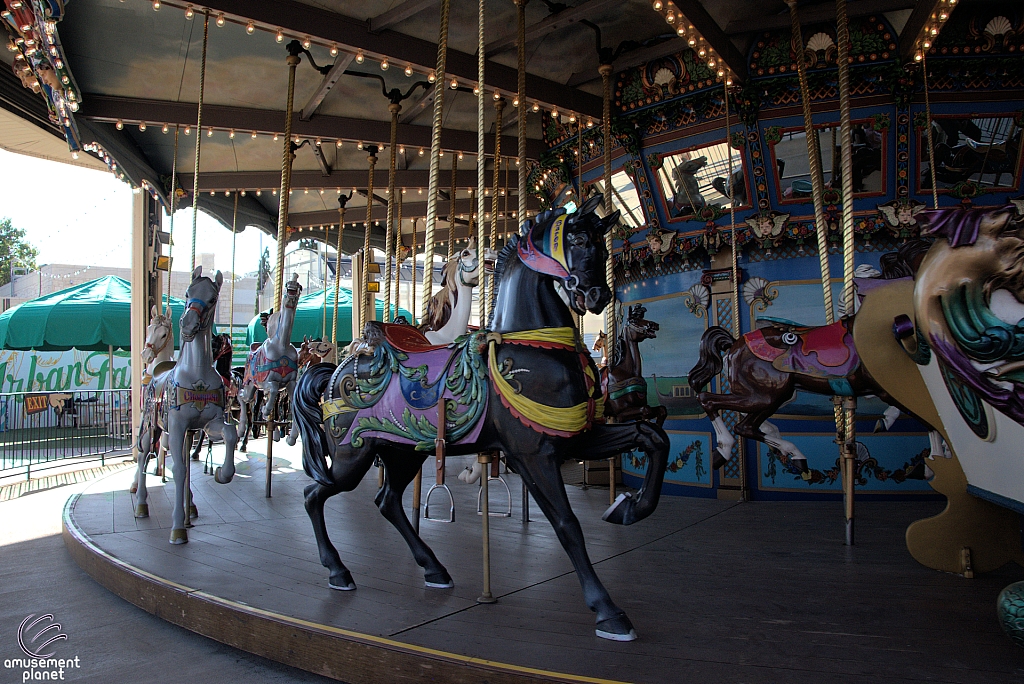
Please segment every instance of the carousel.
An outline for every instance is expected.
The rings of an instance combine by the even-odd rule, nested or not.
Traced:
[[[1024,12],[1018,3],[976,0],[732,1],[668,0],[315,2],[296,0],[5,0],[9,71],[0,80],[3,114],[46,132],[43,139],[5,141],[5,147],[104,167],[133,187],[132,371],[138,467],[124,483],[109,478],[66,502],[63,537],[73,558],[93,578],[129,602],[200,635],[303,669],[348,682],[697,681],[858,675],[872,681],[942,679],[952,671],[1011,677],[1024,641],[1023,463],[1016,440],[1024,438],[1024,154]],[[211,331],[218,302],[233,302],[233,284],[196,264],[199,210],[232,231],[261,230],[277,239],[272,313],[251,325],[246,365],[231,369],[231,342]],[[307,294],[285,263],[286,246],[303,239],[334,249],[334,287]],[[166,292],[173,262],[193,271],[187,292]],[[991,629],[976,643],[960,624],[982,619]],[[186,302],[172,330],[165,294]],[[351,255],[351,289],[340,288],[342,255]],[[565,465],[580,462],[587,478],[574,488]],[[980,645],[959,660],[950,653],[960,643]],[[935,607],[967,594],[949,614]],[[171,217],[190,206],[191,226]]]

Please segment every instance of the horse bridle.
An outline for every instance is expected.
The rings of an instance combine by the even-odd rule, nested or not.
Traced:
[[[143,347],[153,350],[154,357],[159,354],[167,345],[173,335],[173,330],[169,320],[165,323],[160,324],[161,326],[166,325],[168,332],[164,337],[163,343],[157,348],[152,343],[147,341]]]
[[[213,314],[215,310],[214,306],[198,298],[189,298],[186,303],[185,314],[190,310],[196,312],[200,320],[199,330],[207,329],[212,321]]]
[[[464,279],[464,274],[473,272],[471,270],[465,267],[461,258],[458,261],[458,266],[457,271],[460,284],[465,287],[474,287],[468,283]],[[474,271],[479,265],[479,257],[477,260],[477,267],[474,267]]]

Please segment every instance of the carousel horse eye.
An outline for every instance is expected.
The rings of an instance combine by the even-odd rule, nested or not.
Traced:
[[[792,332],[785,332],[782,336],[782,340],[785,344],[790,345],[794,345],[799,340],[796,334]]]

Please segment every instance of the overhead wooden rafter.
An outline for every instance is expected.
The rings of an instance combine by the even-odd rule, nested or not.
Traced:
[[[438,0],[406,0],[395,7],[369,20],[369,26],[371,31],[375,33],[385,30],[409,18],[438,4]]]
[[[920,61],[924,52],[931,48],[931,43],[938,34],[954,7],[958,5],[958,0],[919,0],[901,33],[899,39],[901,58],[906,61],[912,59]]]
[[[195,121],[195,104],[86,94],[77,116],[93,120],[111,122],[121,121],[126,125],[144,122],[149,126],[168,124],[192,125]],[[303,121],[296,116],[292,126],[292,134],[303,138],[330,140],[361,141],[379,144],[390,137],[390,122],[384,121],[320,115],[309,121]],[[283,128],[285,113],[281,111],[250,108],[206,105],[204,109],[204,129],[208,127],[223,131],[234,130],[241,134],[256,131],[261,134],[280,133]],[[442,149],[472,153],[476,151],[476,132],[446,129],[442,133]],[[398,124],[398,144],[409,147],[430,147],[430,127]],[[529,140],[528,145],[528,157],[538,159],[545,149],[541,140]],[[515,139],[510,136],[502,144],[514,147]]]
[[[665,21],[678,30],[683,21],[678,17],[672,21],[668,21],[669,13],[668,8],[674,6],[694,28],[695,32],[701,36],[714,53],[731,71],[734,76],[741,80],[746,79],[746,60],[725,32],[709,14],[700,0],[664,0]]]
[[[329,72],[324,77],[321,83],[314,92],[300,112],[300,120],[309,121],[313,116],[326,96],[338,81],[352,62],[355,56],[349,53],[344,53],[339,56]]]
[[[280,173],[273,171],[244,171],[240,172],[203,172],[199,178],[199,192],[264,189],[267,193],[280,184]],[[320,171],[296,170],[292,173],[292,187],[300,190],[307,189],[343,190],[365,188],[368,179],[366,170],[336,170],[329,176],[323,176]],[[425,189],[428,185],[428,170],[396,170],[396,186],[409,189]],[[476,174],[475,169],[467,167],[457,172],[457,188],[469,188],[475,186]],[[388,169],[375,170],[374,185],[378,187],[387,187]],[[179,179],[179,187],[191,193],[193,185],[192,177],[182,174]],[[506,191],[516,195],[517,186],[511,183]]]
[[[338,211],[334,209],[320,211],[289,213],[289,224],[296,227],[303,226],[315,226],[336,224],[338,219]],[[403,220],[426,217],[426,201],[415,202],[403,201]],[[456,199],[456,217],[467,217],[471,209],[475,211],[476,200],[467,198]],[[372,221],[386,221],[386,207],[376,203],[372,210]],[[534,197],[528,199],[528,209],[535,212],[540,208],[539,201]],[[439,216],[439,220],[447,222],[447,212]],[[365,213],[360,212],[360,224],[365,218]]]
[[[727,35],[739,35],[773,30],[790,27],[791,21],[788,11],[771,16],[755,16],[729,21],[724,30]],[[889,12],[915,8],[919,4],[914,0],[860,0],[848,4],[847,18],[857,18]],[[836,18],[836,7],[833,2],[800,9],[800,19],[802,25],[817,23],[834,22]]]
[[[411,65],[423,74],[429,72],[436,62],[437,44],[387,29],[374,34],[369,23],[292,0],[207,0],[203,4],[213,12],[222,13],[243,24],[253,21],[262,27],[279,29],[292,35],[314,37],[329,45],[336,45],[346,51],[385,56],[393,63]],[[527,74],[527,98],[565,110],[600,117],[601,101],[599,97],[544,78]],[[463,83],[475,83],[477,76],[475,55],[448,49],[447,77],[460,79]],[[517,70],[488,60],[486,67],[488,88],[497,88],[509,96],[517,91]]]
[[[581,20],[592,18],[595,14],[621,2],[621,0],[586,0],[576,5],[562,10],[549,16],[537,23],[527,27],[525,38],[527,43],[546,36]],[[489,57],[508,49],[515,48],[517,35],[514,31],[507,35],[487,43],[485,49],[485,54]]]

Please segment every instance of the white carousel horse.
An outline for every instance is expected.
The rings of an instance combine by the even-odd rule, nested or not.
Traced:
[[[444,267],[440,291],[432,297],[428,305],[427,317],[419,328],[431,343],[437,345],[449,344],[467,332],[472,304],[472,291],[479,283],[481,270],[475,238],[470,240],[466,248],[452,256]],[[484,248],[484,262],[493,264],[496,256],[492,249]]]
[[[144,390],[144,410],[139,433],[138,447],[142,454],[147,454],[158,431],[168,432],[168,447],[172,458],[175,483],[175,504],[172,515],[171,544],[182,544],[188,542],[185,514],[189,462],[185,448],[186,433],[191,430],[204,430],[209,438],[222,438],[225,443],[225,462],[232,461],[238,433],[226,410],[225,390],[222,378],[213,365],[211,329],[223,276],[218,270],[214,280],[203,276],[201,265],[192,273],[192,281],[186,293],[186,309],[180,320],[181,350],[179,361],[170,370],[159,370]],[[136,517],[148,517],[148,511],[144,457],[139,459]],[[193,504],[188,504],[190,518],[198,515]]]
[[[146,365],[142,379],[143,388],[150,383],[157,368],[160,364],[171,361],[174,349],[172,324],[170,318],[160,313],[159,309],[154,305],[151,309],[151,321],[146,330],[146,338],[145,345],[141,353],[142,362]],[[136,493],[138,485],[138,479],[137,474],[130,487],[130,493]],[[139,458],[148,458],[150,454],[139,454]],[[161,444],[161,449],[166,449],[166,444]],[[162,468],[158,468],[157,474],[159,475]]]
[[[277,404],[280,391],[284,388],[290,403],[298,373],[298,352],[290,342],[297,304],[302,290],[296,273],[286,284],[281,310],[270,316],[267,326],[268,338],[249,353],[241,386],[238,392],[240,411],[240,431],[245,435],[250,418],[251,405],[259,388],[266,394],[261,414],[266,421]],[[235,470],[232,453],[231,458],[225,458],[223,466],[216,469],[215,478],[218,483],[225,484],[232,480]],[[286,441],[290,446],[295,444],[298,434],[294,419]],[[268,428],[268,438],[277,439],[275,431]]]

